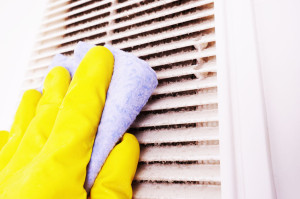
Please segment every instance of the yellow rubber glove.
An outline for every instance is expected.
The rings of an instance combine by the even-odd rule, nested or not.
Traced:
[[[43,94],[38,103],[36,109],[36,114],[30,123],[20,143],[17,147],[17,149],[7,165],[2,170],[0,174],[0,182],[3,182],[13,174],[28,164],[42,149],[51,131],[55,121],[58,111],[69,85],[70,81],[70,77],[69,73],[65,68],[61,67],[56,67],[50,71],[45,80],[44,85]]]
[[[9,136],[9,133],[6,131],[0,131],[0,153],[2,148],[4,146],[8,140]]]
[[[86,173],[86,167],[89,161],[95,135],[103,109],[107,91],[110,81],[113,69],[113,56],[109,50],[104,47],[93,47],[85,56],[78,68],[69,87],[63,67],[57,67],[53,70],[60,71],[53,78],[59,78],[60,85],[58,89],[68,87],[67,93],[62,100],[61,105],[58,106],[60,100],[63,93],[49,92],[49,99],[54,100],[58,109],[56,117],[54,107],[50,108],[52,104],[45,104],[41,109],[41,116],[36,115],[25,133],[35,135],[24,147],[23,157],[15,158],[15,164],[7,164],[5,174],[0,173],[0,198],[11,199],[21,198],[24,199],[35,199],[39,198],[48,199],[58,198],[82,199],[86,199],[86,193],[83,187]],[[55,119],[52,127],[51,125],[52,121],[48,121],[48,118],[53,116]],[[49,83],[57,82],[52,79]],[[46,90],[41,99],[42,100],[47,91]],[[56,86],[51,85],[49,89]],[[35,119],[40,121],[34,123]],[[24,143],[22,139],[20,146]],[[11,165],[12,170],[8,169]]]
[[[99,174],[96,179],[94,184],[91,190],[90,197],[92,199],[132,199],[132,189],[131,184],[135,174],[139,158],[140,151],[138,142],[134,135],[127,133],[125,133],[122,139],[121,143],[117,144],[111,152],[105,162]]]
[[[24,92],[24,93],[16,113],[10,132],[8,136],[7,144],[5,144],[0,152],[0,172],[7,164],[15,153],[23,137],[23,136],[29,125],[34,116],[35,116],[37,103],[39,102],[41,95],[41,93],[35,90],[28,90]]]

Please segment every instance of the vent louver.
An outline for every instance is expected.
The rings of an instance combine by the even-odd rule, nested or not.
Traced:
[[[132,53],[148,62],[156,72],[159,80],[159,84],[148,103],[128,131],[136,135],[141,145],[141,153],[139,167],[133,184],[134,190],[134,198],[195,198],[216,199],[221,197],[218,123],[217,74],[215,42],[214,13],[214,0],[208,0],[176,0],[104,0],[100,1],[84,0],[74,1],[61,0],[49,2],[40,34],[24,83],[23,89],[37,88],[40,84],[53,55],[60,53],[71,56],[75,44],[79,41],[84,41],[100,45],[107,43],[121,49]]]

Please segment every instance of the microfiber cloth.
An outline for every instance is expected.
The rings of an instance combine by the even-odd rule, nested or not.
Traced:
[[[44,74],[48,74],[51,69],[57,66],[61,66],[67,69],[72,77],[73,77],[74,73],[80,62],[76,57],[68,57],[61,54],[56,54],[53,58],[48,68],[47,67],[47,72]],[[42,94],[43,84],[37,89],[37,90],[41,92]],[[43,79],[43,83],[45,79],[46,77],[46,75]]]
[[[147,102],[158,83],[156,75],[152,68],[144,61],[129,53],[124,52],[109,45],[105,45],[112,53],[114,57],[114,71],[108,91],[104,109],[102,115],[95,140],[90,162],[87,169],[87,173],[85,185],[85,189],[89,192],[108,155],[115,145],[120,139],[133,122],[144,106]],[[93,45],[88,44],[80,41],[74,51],[74,56],[80,61],[86,53]]]
[[[144,61],[131,54],[115,48],[109,45],[105,45],[112,53],[114,57],[114,70],[110,85],[107,94],[105,105],[94,144],[90,162],[88,166],[85,187],[86,191],[89,192],[108,155],[115,145],[120,139],[133,122],[148,100],[158,83],[156,75],[152,68]],[[59,54],[55,56],[49,68],[56,66],[62,66],[69,70],[70,74],[73,75],[78,65],[90,48],[94,47],[94,45],[83,42],[79,42],[75,48],[73,57],[66,57]]]

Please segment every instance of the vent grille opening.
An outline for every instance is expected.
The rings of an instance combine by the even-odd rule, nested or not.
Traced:
[[[61,53],[71,56],[77,41],[84,41],[98,45],[111,44],[116,47],[134,54],[149,63],[156,72],[159,81],[159,85],[142,111],[128,131],[137,137],[141,146],[141,153],[138,169],[133,184],[134,198],[190,198],[221,199],[218,116],[216,48],[214,17],[214,0],[162,0],[104,0],[100,1],[84,0],[73,1],[63,0],[56,1],[52,0],[49,4],[36,46],[26,76],[23,89],[36,88],[40,85],[52,57],[57,53]]]

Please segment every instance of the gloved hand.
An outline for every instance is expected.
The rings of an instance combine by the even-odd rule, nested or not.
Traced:
[[[15,118],[9,137],[10,137],[4,148],[0,152],[0,159],[2,158],[1,164],[3,169],[9,162],[9,165],[13,165],[10,161],[11,159],[16,159],[14,155],[17,150],[19,143],[21,142],[20,146],[26,149],[32,147],[22,143],[34,138],[27,134],[40,138],[44,136],[38,134],[47,132],[47,128],[42,126],[44,125],[33,128],[33,129],[42,131],[29,134],[30,130],[34,124],[38,125],[38,122],[34,122],[35,120],[42,121],[46,118],[49,124],[54,117],[48,117],[54,115],[62,101],[63,96],[66,91],[66,87],[60,85],[65,85],[64,81],[69,79],[65,72],[61,67],[50,72],[45,82],[45,86],[42,99],[39,92],[32,90],[26,91],[24,94],[17,112]],[[139,155],[139,145],[136,139],[133,135],[126,133],[123,138],[122,142],[113,149],[106,161],[91,191],[91,199],[104,198],[131,198],[132,194],[131,183],[135,173]],[[35,186],[29,187],[28,191],[20,194],[17,192],[16,196],[23,198],[32,198],[30,190],[38,193],[34,196],[44,197],[45,193],[41,193]],[[3,192],[0,192],[0,198],[11,198],[9,192],[5,187],[10,184],[4,183],[1,185]],[[57,190],[53,189],[45,194],[51,193],[55,196],[65,196],[65,198],[69,198],[68,193],[63,193],[61,189]],[[34,156],[33,159],[29,157],[25,158],[22,162],[25,168],[32,164],[30,161],[34,161],[36,156]],[[5,143],[8,138],[8,132],[0,132],[0,142]],[[32,140],[32,144],[36,145],[38,142],[41,144],[40,149],[44,146],[46,140],[46,136],[44,140]],[[55,165],[55,161],[54,164],[48,166],[54,166],[51,170],[55,173],[55,166],[63,166],[65,165]],[[46,173],[40,177],[49,177],[47,176],[52,173]],[[27,156],[28,154],[17,152],[23,155]],[[20,173],[17,166],[15,170]],[[33,120],[33,124],[29,124],[31,120]],[[24,170],[29,171],[22,167],[18,166]],[[52,111],[53,114],[47,115]],[[4,169],[5,170],[11,171],[11,169]],[[23,138],[23,136],[26,130],[26,134]],[[37,156],[40,156],[36,150]],[[31,151],[33,155],[35,151]],[[25,177],[30,175],[26,174]],[[2,171],[0,175],[3,175]],[[26,182],[24,182],[27,187]],[[81,186],[83,186],[82,181]]]
[[[3,147],[1,151],[0,149],[0,172],[6,165],[8,163],[15,152],[29,124],[35,115],[36,109],[37,104],[40,99],[41,95],[41,93],[35,90],[27,90],[23,95],[20,104],[16,113],[14,121],[12,125],[10,133],[3,131],[1,133],[1,141],[2,143],[9,142],[4,146]]]
[[[10,139],[1,151],[6,148],[13,148],[11,155],[7,162],[3,164],[3,167],[0,173],[0,198],[8,199],[13,198],[31,199],[40,198],[46,199],[60,198],[85,199],[87,195],[83,187],[87,166],[91,153],[93,142],[104,104],[107,90],[109,85],[113,69],[113,57],[109,50],[103,47],[93,47],[86,55],[80,64],[70,84],[70,77],[68,71],[62,67],[56,67],[50,72],[45,80],[43,94],[38,103],[35,114],[22,137],[18,147],[11,147]]]
[[[140,151],[138,142],[134,135],[127,133],[125,133],[122,139],[121,143],[117,144],[110,153],[97,177],[93,186],[90,193],[90,199],[132,199],[132,189],[131,184],[135,174],[139,158],[139,153]]]
[[[9,136],[9,132],[5,131],[0,131],[0,153],[2,148],[4,146],[8,140]]]
[[[139,158],[139,144],[136,138],[131,134],[125,133],[122,139],[121,143],[117,144],[111,152],[104,164],[91,190],[90,199],[132,199],[132,191],[131,184],[134,177]],[[1,141],[5,142],[5,139],[1,139],[4,137],[0,137]],[[7,134],[9,132],[4,132]]]

